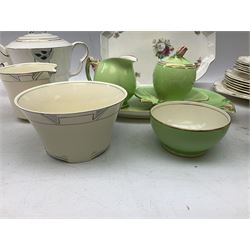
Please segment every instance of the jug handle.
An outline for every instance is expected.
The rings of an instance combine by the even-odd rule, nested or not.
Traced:
[[[4,64],[7,63],[7,64],[11,64],[9,55],[6,48],[2,45],[0,43],[0,62]]]
[[[93,70],[94,71],[95,71],[100,61],[95,59],[92,57],[88,57],[86,61],[85,67],[85,71],[87,79],[88,80],[92,81],[90,73],[90,66],[92,66]]]
[[[80,62],[78,67],[76,71],[74,72],[70,72],[70,77],[78,75],[81,71],[83,67],[83,64],[85,60],[88,56],[89,55],[89,51],[88,47],[85,43],[80,41],[77,41],[73,43],[72,44],[73,47],[72,50],[77,46],[79,46],[77,45],[84,47],[85,51],[85,52],[84,56],[80,59]]]

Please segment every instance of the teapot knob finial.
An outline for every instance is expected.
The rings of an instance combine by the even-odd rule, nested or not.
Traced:
[[[179,57],[183,57],[186,52],[188,49],[186,46],[182,46],[176,53],[177,56]]]

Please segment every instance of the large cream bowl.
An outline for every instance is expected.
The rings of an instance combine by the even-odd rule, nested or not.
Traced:
[[[47,152],[52,157],[68,162],[82,162],[90,160],[101,154],[107,149],[111,142],[112,128],[117,116],[119,110],[127,94],[126,90],[119,86],[107,83],[92,81],[73,81],[71,82],[63,82],[48,84],[29,89],[19,94],[15,99],[15,103],[25,114],[40,136]]]

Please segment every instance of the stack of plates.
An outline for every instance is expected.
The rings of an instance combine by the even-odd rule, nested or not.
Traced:
[[[235,91],[239,93],[250,95],[250,83],[249,74],[241,73],[237,71],[228,69],[225,73],[225,78],[223,82],[226,88],[231,89],[229,90]]]
[[[239,57],[235,63],[234,67],[235,71],[242,73],[244,73],[248,74],[249,77],[250,71],[250,56],[242,56],[240,57]]]
[[[215,88],[218,92],[223,93],[237,97],[250,100],[250,56],[242,56],[237,59],[233,68],[234,69],[227,69],[225,73],[225,77],[223,81],[217,81],[215,84]]]

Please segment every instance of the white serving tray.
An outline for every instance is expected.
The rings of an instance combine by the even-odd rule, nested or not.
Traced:
[[[115,32],[106,31],[101,33],[100,38],[101,55],[103,59],[111,57],[118,57],[124,55],[133,55],[137,57],[139,61],[134,64],[134,68],[137,76],[137,82],[144,84],[152,84],[152,76],[155,65],[159,59],[156,55],[156,51],[153,46],[157,44],[164,46],[169,43],[173,49],[172,53],[182,46],[187,46],[188,50],[185,57],[194,63],[198,60],[201,59],[200,65],[197,71],[197,75],[196,80],[202,77],[206,72],[211,62],[215,59],[216,43],[216,32],[210,32],[157,32],[138,31]]]

